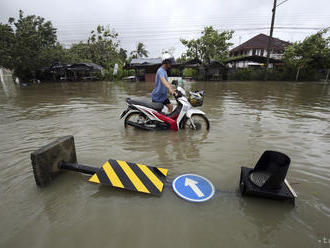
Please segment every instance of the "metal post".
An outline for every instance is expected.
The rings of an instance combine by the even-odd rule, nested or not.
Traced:
[[[296,75],[295,81],[298,81],[299,74],[300,72],[300,68],[302,67],[298,67],[298,69]]]
[[[273,12],[272,17],[271,25],[270,29],[270,33],[268,42],[267,51],[267,55],[266,70],[268,69],[270,56],[270,50],[272,39],[273,34],[273,30],[275,18],[276,6],[277,0],[274,0],[274,2],[272,12]]]
[[[72,163],[62,162],[57,166],[61,169],[63,169],[77,172],[81,172],[81,173],[93,175],[94,174],[98,171],[98,168],[89,166],[76,163]]]

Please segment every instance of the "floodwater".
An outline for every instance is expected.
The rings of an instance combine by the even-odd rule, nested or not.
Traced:
[[[0,89],[0,218],[0,247],[216,247],[330,247],[330,84],[323,83],[267,82],[195,82],[185,84],[192,89],[204,89],[206,93],[204,104],[201,108],[209,118],[211,127],[208,135],[189,131],[172,131],[150,132],[135,130],[127,132],[119,115],[126,108],[125,97],[149,97],[153,87],[153,83],[103,82],[82,82],[78,83],[51,83],[16,88],[14,97]],[[122,191],[88,182],[89,176],[72,172],[64,173],[45,188],[38,188],[35,183],[29,153],[63,135],[74,135],[78,162],[99,167],[110,158],[142,163],[153,166],[160,166],[169,169],[168,182],[181,174],[196,173],[211,180],[217,190],[213,199],[201,204],[188,202],[176,196],[168,184],[160,197]],[[241,166],[253,167],[265,149],[284,152],[292,159],[287,178],[298,195],[295,206],[278,201],[256,198],[240,197],[238,186]]]

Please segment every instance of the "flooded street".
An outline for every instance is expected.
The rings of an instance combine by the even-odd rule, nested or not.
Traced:
[[[195,82],[186,84],[189,89],[205,89],[204,105],[199,108],[204,111],[210,122],[210,130],[207,135],[189,131],[170,131],[150,132],[135,130],[125,130],[123,120],[119,120],[119,115],[126,107],[125,98],[150,98],[154,83],[102,82],[43,84],[17,88],[14,97],[0,89],[0,200],[0,247],[219,247],[330,247],[322,241],[330,238],[330,84],[323,83],[265,82]],[[169,169],[168,182],[181,174],[194,173],[210,179],[217,191],[213,199],[203,204],[191,203],[177,197],[168,184],[160,197],[121,191],[87,182],[89,176],[72,172],[66,172],[45,188],[38,188],[35,183],[29,154],[57,138],[66,135],[74,135],[78,161],[83,164],[99,167],[110,158],[142,163]],[[283,152],[292,159],[287,178],[298,195],[295,206],[277,201],[255,198],[242,198],[238,192],[240,166],[253,167],[265,149]]]

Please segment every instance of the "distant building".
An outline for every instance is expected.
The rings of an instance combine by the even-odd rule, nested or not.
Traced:
[[[234,48],[230,52],[230,57],[229,62],[231,59],[230,67],[245,68],[251,66],[259,66],[265,63],[265,59],[263,59],[267,57],[267,48],[269,40],[269,36],[264,34],[259,34],[240,45]],[[291,45],[291,43],[276,38],[272,38],[271,41],[270,51],[271,65],[275,63],[280,63],[284,51],[287,46]],[[239,59],[241,56],[242,60]],[[249,61],[248,56],[250,59]]]
[[[51,80],[52,81],[67,80],[67,81],[90,80],[96,80],[104,75],[104,71],[103,67],[94,63],[78,63],[70,65],[58,63],[54,63],[49,67],[42,68],[38,71],[37,76],[38,79],[47,81]]]
[[[78,63],[70,65],[66,69],[66,79],[74,81],[79,80],[94,80],[99,78],[99,77],[104,75],[104,71],[103,67],[94,63]]]
[[[226,67],[223,63],[215,60],[211,60],[209,64],[202,63],[196,68],[198,74],[197,79],[200,80],[212,81],[213,80],[219,81],[220,80],[226,80],[227,76],[227,72]]]
[[[135,58],[137,59],[132,59],[132,61],[124,66],[124,69],[134,69],[136,73],[136,77],[138,81],[154,82],[155,81],[156,73],[158,69],[161,65],[162,59],[160,58]]]
[[[226,78],[226,68],[224,64],[220,62],[212,60],[209,64],[204,64],[198,59],[193,59],[187,61],[183,63],[177,63],[172,65],[172,69],[179,69],[181,77],[185,68],[192,68],[196,70],[198,75],[197,79],[204,80],[220,80]],[[162,60],[159,58],[140,58],[138,59],[132,59],[131,63],[124,66],[124,69],[134,69],[136,72],[136,78],[138,81],[155,82],[156,73],[158,69],[161,65]],[[169,76],[172,76],[170,71]]]

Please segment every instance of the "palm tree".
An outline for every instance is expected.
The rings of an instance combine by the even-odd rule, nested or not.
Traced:
[[[145,45],[141,42],[140,41],[137,45],[136,50],[132,51],[131,54],[132,58],[137,58],[148,57],[148,53],[150,53],[145,49]]]

